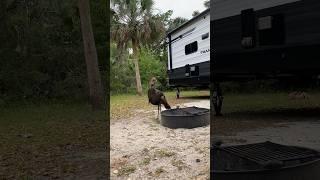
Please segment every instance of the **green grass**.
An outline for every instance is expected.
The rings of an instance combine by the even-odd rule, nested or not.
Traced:
[[[151,158],[150,157],[146,157],[142,160],[141,165],[147,166],[146,165],[150,164],[151,160]]]
[[[157,157],[162,158],[174,156],[176,153],[171,151],[169,151],[165,149],[158,149],[160,150],[156,150],[154,154],[154,157]]]
[[[88,126],[92,126],[91,123],[102,123],[106,122],[105,113],[101,111],[97,112],[92,111],[88,105],[84,104],[49,104],[33,105],[24,106],[0,109],[0,115],[1,119],[0,124],[0,130],[3,138],[10,138],[11,141],[15,140],[19,143],[21,139],[16,135],[29,133],[33,134],[31,140],[51,143],[61,143],[73,140],[75,134],[82,135],[81,130]],[[83,126],[83,128],[78,129],[76,128]],[[50,136],[50,140],[46,138]]]
[[[54,103],[45,103],[17,105],[3,108],[0,109],[0,157],[5,160],[0,163],[0,177],[8,175],[9,171],[11,175],[16,175],[15,178],[20,177],[27,177],[24,175],[32,175],[36,176],[46,174],[72,173],[73,169],[72,165],[66,164],[63,157],[66,153],[74,151],[89,151],[105,147],[107,133],[105,111],[92,111],[89,105],[82,103],[66,103],[64,104],[56,102]]]
[[[130,94],[125,94],[123,95],[115,95],[111,96],[110,100],[110,104],[111,120],[123,119],[132,117],[135,113],[134,111],[138,109],[148,110],[152,110],[156,109],[156,107],[148,103],[148,99],[146,94],[145,94],[141,96]],[[176,99],[176,92],[172,91],[168,92],[165,92],[166,97],[170,105],[173,105],[188,102],[191,100],[186,98]],[[181,97],[188,97],[205,96],[209,96],[209,91],[182,91],[181,93]]]
[[[119,172],[118,176],[127,176],[135,172],[136,171],[136,167],[132,165],[128,165],[123,167],[119,170]]]
[[[300,98],[292,99],[290,98],[289,93],[280,92],[278,93],[263,93],[241,94],[225,94],[222,110],[223,116],[219,117],[214,117],[214,122],[211,131],[212,135],[236,135],[237,132],[269,127],[278,127],[280,122],[297,121],[311,121],[319,118],[320,104],[320,92],[308,92],[309,98],[305,99]]]
[[[162,168],[164,167],[160,167],[156,169],[154,174],[155,174],[156,177],[159,177],[161,174],[167,172]]]
[[[308,93],[310,97],[307,99],[295,99],[293,100],[289,98],[289,93],[285,92],[271,92],[261,93],[257,92],[257,93],[246,94],[240,93],[239,94],[233,93],[229,93],[224,95],[223,109],[223,113],[233,113],[247,111],[265,111],[273,109],[296,109],[318,107],[320,106],[320,93],[316,92],[312,92]],[[140,109],[149,110],[155,110],[157,107],[148,104],[147,95],[139,96],[131,94],[125,95],[115,95],[111,96],[111,101],[110,105],[111,111],[111,118],[112,120],[129,118],[135,115],[134,110]],[[188,102],[197,99],[193,99],[189,97],[206,96],[210,95],[208,91],[181,91],[181,97],[186,97],[181,99],[176,99],[176,95],[174,91],[165,92],[165,93],[169,103],[173,105]]]
[[[225,113],[245,111],[264,111],[272,109],[292,109],[311,108],[315,108],[320,106],[320,93],[316,93],[314,92],[307,95],[311,96],[307,99],[289,99],[289,93],[279,92],[281,93],[263,93],[241,94],[224,94],[223,111]]]

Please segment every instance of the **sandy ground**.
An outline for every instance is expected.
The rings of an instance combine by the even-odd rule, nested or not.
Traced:
[[[125,119],[112,122],[110,129],[111,150],[110,154],[111,160],[111,179],[209,179],[210,169],[210,126],[191,129],[172,129],[166,128],[160,125],[157,119],[157,112],[155,106],[155,111],[149,112],[137,109],[136,116],[131,119]],[[187,107],[194,106],[208,108],[210,107],[209,100],[201,100],[179,105],[181,107]]]

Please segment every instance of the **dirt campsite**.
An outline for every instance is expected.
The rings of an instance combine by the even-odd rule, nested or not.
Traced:
[[[110,171],[111,175],[111,179],[209,179],[210,155],[210,126],[188,129],[171,129],[161,126],[158,118],[157,107],[149,104],[145,95],[141,97],[125,95],[111,98],[111,113],[110,138],[110,148],[111,166]],[[183,92],[183,97],[176,99],[174,91],[165,94],[172,108],[178,107],[187,107],[194,106],[206,108],[210,108],[209,97],[209,92],[205,91],[193,91],[188,92]]]
[[[320,150],[319,130],[320,126],[319,110],[320,106],[320,96],[318,92],[308,92],[306,97],[297,96],[293,98],[291,93],[282,92],[280,93],[266,93],[240,94],[229,94],[225,96],[224,109],[224,115],[221,117],[215,117],[212,128],[213,127],[211,136],[214,141],[223,141],[223,145],[234,145],[270,141],[281,144],[299,146]]]

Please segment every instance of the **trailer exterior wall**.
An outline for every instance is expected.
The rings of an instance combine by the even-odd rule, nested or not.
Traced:
[[[206,62],[194,64],[195,66],[199,66],[200,72],[199,71],[199,76],[191,77],[185,77],[185,69],[184,67],[175,69],[174,71],[170,72],[169,73],[169,83],[171,86],[182,87],[206,87],[209,85],[210,81],[210,62],[208,61]]]
[[[211,15],[211,27],[214,32],[214,39],[212,39],[211,44],[214,48],[215,53],[211,54],[213,58],[212,69],[215,79],[243,78],[248,76],[263,77],[277,77],[290,75],[307,76],[313,76],[319,74],[320,66],[320,10],[320,2],[316,0],[286,0],[272,0],[273,4],[272,3],[267,6],[261,6],[265,2],[261,0],[247,0],[243,1],[231,0],[224,0],[224,3],[219,5],[220,0],[213,0]],[[273,45],[265,46],[259,44],[259,34],[257,31],[257,44],[254,48],[248,49],[243,48],[241,44],[242,23],[240,14],[242,10],[250,9],[252,7],[255,11],[256,21],[258,22],[259,18],[280,14],[284,15],[285,41],[282,45]],[[231,12],[226,9],[234,7],[238,7],[238,9],[233,9]],[[222,11],[224,10],[230,13],[229,16]],[[228,5],[228,8],[221,5]]]
[[[264,9],[278,6],[294,2],[300,1],[302,0],[243,0],[239,1],[235,0],[213,0],[211,4],[212,8],[210,8],[214,10],[211,15],[212,15],[212,19],[215,20],[221,19],[233,16],[240,15],[241,11],[242,10],[252,8],[256,10],[260,10]]]
[[[209,78],[210,76],[210,14],[208,10],[206,11],[179,28],[168,34],[168,39],[170,43],[168,45],[168,68],[169,84],[172,86],[208,86],[210,82]],[[199,67],[199,75],[193,76],[186,76],[186,65],[195,66]],[[193,42],[197,42],[197,46],[198,48],[196,52],[190,54],[186,54],[186,45],[193,43]],[[201,37],[206,34],[209,34],[207,38],[203,38]]]
[[[210,49],[210,38],[206,38],[203,41],[201,37],[202,35],[210,32],[210,18],[209,13],[201,17],[198,18],[200,19],[182,29],[172,34],[171,35],[171,39],[178,39],[170,44],[172,49],[171,53],[172,57],[172,69],[176,69],[182,67],[183,67],[187,64],[191,64],[190,65],[204,62],[210,60],[210,53],[202,53],[202,51],[206,51],[206,50]],[[185,46],[196,41],[197,41],[198,45],[198,51],[194,53],[187,55],[185,53]],[[187,33],[184,37],[180,38],[179,37],[179,36],[184,34]]]

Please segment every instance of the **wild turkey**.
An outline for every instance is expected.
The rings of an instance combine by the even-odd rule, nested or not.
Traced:
[[[310,97],[307,93],[303,92],[302,92],[297,91],[293,92],[289,94],[289,98],[292,100],[307,99],[311,98]]]
[[[171,107],[168,103],[163,92],[160,91],[155,88],[155,85],[157,81],[155,77],[154,77],[152,78],[151,79],[149,85],[148,93],[148,97],[149,103],[153,104],[158,106],[158,117],[161,110],[161,104],[163,104],[164,105],[166,109],[171,109]]]

